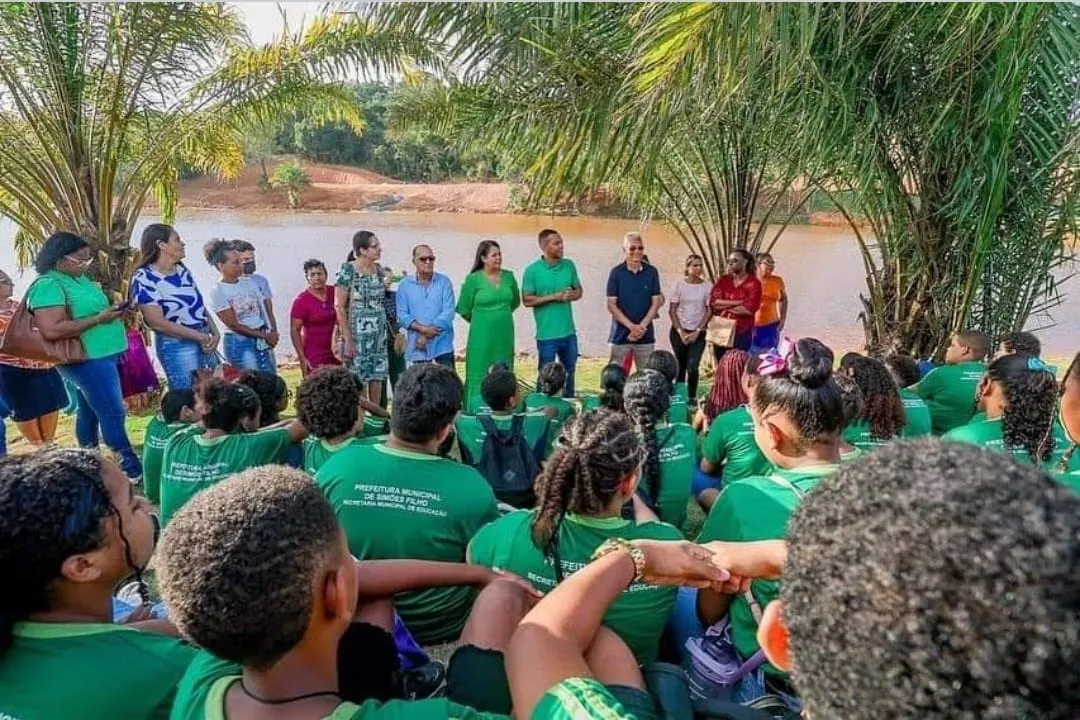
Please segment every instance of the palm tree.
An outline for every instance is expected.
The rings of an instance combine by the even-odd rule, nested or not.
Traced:
[[[292,114],[347,123],[358,131],[364,126],[360,109],[346,87],[334,79],[356,65],[377,71],[406,69],[409,57],[422,64],[432,60],[430,49],[405,32],[377,31],[360,17],[320,16],[304,29],[288,30],[267,46],[252,47],[235,8],[219,3],[16,3],[0,7],[0,212],[18,224],[16,247],[24,264],[46,236],[56,229],[72,230],[87,239],[99,256],[96,273],[107,289],[117,292],[126,285],[132,228],[148,199],[156,199],[167,221],[175,213],[177,184],[183,167],[231,178],[244,166],[242,137],[247,128]]]
[[[1075,5],[779,4],[648,3],[641,5],[486,3],[472,6],[421,4],[366,9],[384,23],[404,22],[449,47],[448,63],[457,73],[435,85],[414,112],[458,129],[466,142],[492,145],[522,167],[534,198],[551,199],[604,184],[620,189],[643,209],[671,220],[693,248],[714,259],[733,245],[754,247],[776,240],[763,229],[792,185],[815,187],[836,201],[855,227],[866,270],[864,326],[869,349],[892,347],[924,355],[937,354],[957,328],[976,327],[996,336],[1024,325],[1032,314],[1048,311],[1058,302],[1059,267],[1071,256],[1064,238],[1076,237],[1080,158],[1077,117],[1080,70],[1080,10]],[[868,221],[873,233],[864,236],[855,219]]]

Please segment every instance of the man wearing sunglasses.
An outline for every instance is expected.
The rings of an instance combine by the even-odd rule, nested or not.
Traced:
[[[612,318],[609,340],[611,347],[610,362],[624,366],[629,355],[633,355],[635,365],[640,369],[654,349],[655,339],[653,323],[664,301],[657,269],[645,261],[644,242],[640,233],[630,232],[624,237],[623,246],[626,260],[612,269],[609,275],[607,286],[607,308]]]
[[[454,355],[453,322],[455,310],[455,298],[452,283],[445,275],[434,272],[436,256],[428,245],[417,245],[412,252],[412,261],[416,271],[414,275],[408,275],[401,281],[396,294],[396,302],[398,325],[407,333],[406,360],[409,365],[420,363],[437,363],[454,369]]]

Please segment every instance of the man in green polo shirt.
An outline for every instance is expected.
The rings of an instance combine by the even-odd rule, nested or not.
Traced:
[[[574,377],[578,351],[578,345],[571,303],[582,298],[582,288],[575,265],[572,261],[564,257],[564,242],[558,232],[552,229],[544,229],[539,232],[539,243],[542,253],[541,257],[526,268],[522,280],[522,301],[525,306],[533,308],[540,368],[557,358],[566,369],[567,376],[563,397],[573,397],[575,392]]]
[[[385,444],[365,445],[354,443],[335,452],[315,474],[315,482],[322,488],[346,533],[351,553],[361,560],[410,559],[464,563],[468,543],[479,529],[498,516],[495,498],[490,486],[475,469],[438,456],[437,451],[452,430],[453,419],[462,407],[463,385],[451,369],[437,364],[415,364],[402,373],[394,393],[391,418],[391,433]],[[425,645],[456,640],[462,631],[476,594],[472,587],[436,587],[395,596],[395,607],[418,642]]]

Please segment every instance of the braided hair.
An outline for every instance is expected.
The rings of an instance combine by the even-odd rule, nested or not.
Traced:
[[[663,420],[671,405],[671,386],[668,380],[657,370],[643,370],[632,375],[627,381],[624,392],[625,412],[635,424],[644,444],[645,450],[643,471],[648,505],[655,508],[660,488],[660,451],[656,437],[656,425]]]
[[[552,565],[558,582],[564,579],[558,544],[561,525],[567,513],[594,515],[602,513],[615,497],[620,483],[641,466],[641,444],[634,424],[625,414],[601,409],[568,419],[563,427],[552,454],[547,460],[535,484],[537,503],[531,527],[532,540]]]
[[[747,397],[743,387],[742,376],[746,372],[750,356],[746,351],[738,349],[729,349],[723,355],[715,372],[713,384],[708,397],[704,406],[704,411],[710,422],[721,414],[746,403]]]
[[[1012,354],[1003,356],[991,363],[987,371],[987,377],[990,382],[1000,384],[1005,396],[1006,404],[1002,420],[1003,437],[1006,449],[1024,449],[1035,463],[1045,462],[1051,457],[1055,444],[1053,426],[1056,416],[1058,389],[1056,378],[1052,371],[1038,359],[1028,355]]]
[[[860,357],[851,366],[852,376],[861,391],[863,402],[863,410],[858,418],[868,423],[872,438],[884,441],[901,435],[906,425],[906,416],[899,392],[891,374],[881,361],[867,357]]]
[[[10,649],[14,624],[34,613],[50,609],[50,588],[61,575],[63,562],[71,556],[96,550],[108,541],[105,524],[110,515],[115,518],[128,565],[134,570],[142,600],[149,601],[149,594],[142,579],[142,570],[135,561],[119,511],[113,503],[103,478],[104,460],[97,452],[79,449],[44,449],[30,454],[10,456],[0,461],[0,574],[5,580],[5,589],[0,595],[0,655]]]

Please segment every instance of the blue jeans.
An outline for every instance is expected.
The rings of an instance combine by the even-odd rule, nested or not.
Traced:
[[[258,350],[259,339],[249,337],[230,332],[224,335],[224,354],[229,363],[238,369],[259,371],[272,373],[276,372],[272,349]]]
[[[557,359],[562,363],[566,370],[567,376],[563,396],[569,398],[575,395],[575,370],[578,357],[578,342],[576,334],[563,338],[544,340],[537,340],[537,346],[539,357],[539,368]]]
[[[142,477],[141,464],[133,449],[125,429],[126,411],[122,395],[117,366],[119,355],[114,355],[56,367],[62,376],[75,388],[77,412],[76,423],[76,437],[80,447],[95,449],[99,444],[99,430],[106,444],[119,457],[122,470],[132,479]]]
[[[217,354],[205,352],[197,341],[173,337],[160,333],[154,333],[155,354],[166,375],[167,383],[170,390],[191,390],[193,373],[202,368],[213,368],[218,365]]]

